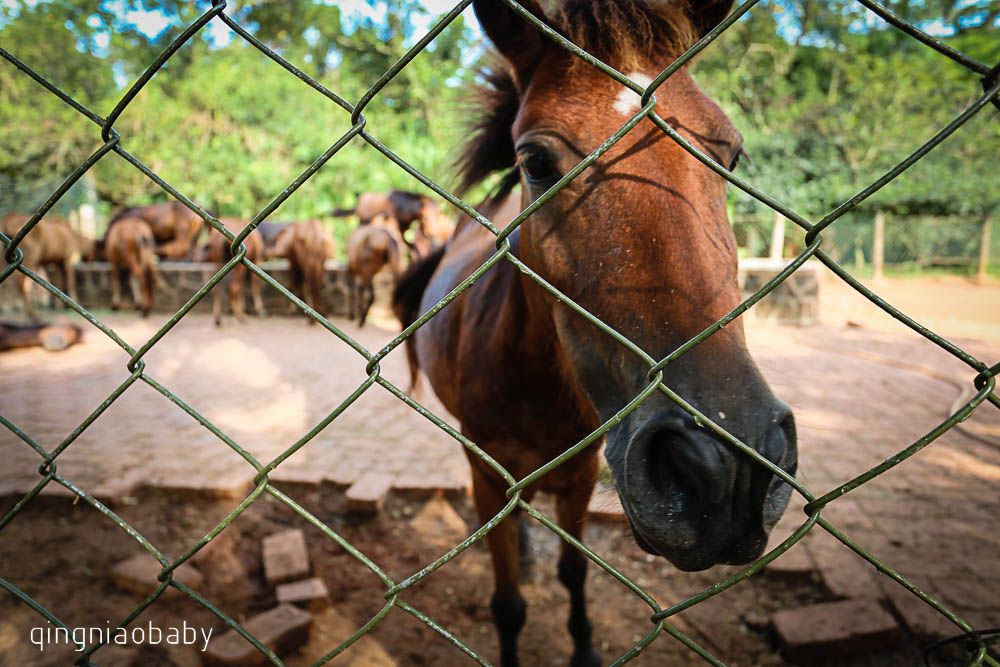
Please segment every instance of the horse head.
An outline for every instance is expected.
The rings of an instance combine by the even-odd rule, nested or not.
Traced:
[[[516,238],[518,256],[550,283],[659,361],[739,305],[736,242],[727,217],[725,182],[646,118],[525,221]],[[638,545],[686,570],[753,560],[763,551],[769,531],[787,505],[790,488],[770,471],[699,423],[686,410],[658,390],[606,434],[606,457]],[[513,99],[508,135],[484,143],[518,168],[524,209],[640,111],[640,96],[548,39],[501,1],[476,0],[475,9],[485,31],[504,58]],[[737,320],[665,367],[663,382],[687,403],[792,475],[797,461],[794,421],[789,408],[774,396],[748,352],[741,323]],[[535,0],[520,3],[584,49],[646,86],[694,41],[716,25],[731,9],[731,1],[667,2],[569,0],[550,18]],[[580,410],[591,415],[595,424],[609,419],[650,384],[650,366],[537,286],[527,291],[530,310],[549,323],[556,339],[554,357],[569,385],[577,389]],[[683,67],[657,88],[655,112],[698,148],[726,167],[734,168],[741,151],[741,135]]]

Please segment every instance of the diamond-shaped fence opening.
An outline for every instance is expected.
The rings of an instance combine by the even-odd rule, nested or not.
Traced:
[[[384,606],[364,624],[316,663],[329,662],[397,610],[418,618],[474,662],[489,663],[448,629],[448,618],[431,618],[407,601],[407,592],[482,538],[515,510],[522,509],[621,583],[623,595],[634,595],[650,607],[650,626],[635,630],[644,636],[614,664],[627,663],[665,631],[710,664],[722,663],[670,622],[671,617],[751,577],[819,526],[914,596],[914,604],[926,604],[955,625],[973,664],[1000,665],[987,651],[988,639],[939,601],[924,592],[823,516],[824,508],[902,462],[951,429],[987,401],[1000,408],[1000,399],[994,391],[1000,363],[991,366],[904,314],[862,284],[824,249],[822,232],[921,159],[984,108],[1000,105],[1000,67],[978,62],[903,20],[875,0],[858,1],[891,25],[980,77],[983,90],[964,111],[930,137],[889,171],[817,220],[810,220],[723,167],[689,141],[655,111],[655,95],[660,85],[758,3],[748,0],[644,87],[587,53],[512,0],[501,0],[548,38],[642,97],[639,111],[502,230],[467,203],[419,171],[377,139],[377,128],[368,127],[364,112],[386,86],[473,1],[463,0],[434,24],[357,102],[348,102],[266,46],[231,16],[224,0],[218,0],[173,41],[126,92],[106,118],[88,110],[2,47],[0,56],[98,126],[102,145],[55,189],[20,231],[3,239],[7,266],[0,271],[0,283],[18,272],[36,282],[103,332],[128,354],[127,377],[63,441],[46,450],[18,425],[1,416],[0,423],[38,456],[39,483],[0,519],[1,531],[48,485],[59,484],[114,522],[159,563],[161,584],[116,624],[125,628],[172,586],[212,612],[249,641],[273,664],[282,664],[279,657],[215,604],[171,574],[219,535],[265,494],[289,508],[369,569],[384,585]],[[813,257],[875,305],[971,368],[972,397],[954,407],[951,415],[919,439],[871,469],[824,493],[813,492],[699,411],[663,382],[665,368],[746,311]],[[653,359],[630,340],[558,291],[512,253],[508,238],[513,230],[646,118],[700,162],[763,205],[785,216],[801,229],[803,250],[787,267],[734,310],[662,359]],[[804,502],[805,514],[798,529],[758,560],[698,594],[664,608],[652,595],[521,497],[524,488],[585,449],[594,446],[611,427],[653,394],[660,392],[725,441],[790,485]],[[620,412],[581,441],[567,444],[565,452],[524,478],[516,479],[480,448],[381,374],[380,361],[494,266],[506,260],[648,367],[648,386],[635,397],[622,397]],[[350,141],[364,141],[384,156],[386,167],[401,169],[496,235],[496,253],[425,314],[379,350],[368,350],[244,257],[243,239]],[[251,219],[245,229],[235,235],[199,205],[172,186],[126,149],[129,137],[119,135],[114,123],[153,76],[184,44],[213,20],[222,21],[245,41],[331,101],[331,113],[350,115],[351,126]],[[270,481],[269,475],[376,384],[416,411],[492,468],[508,485],[508,501],[502,510],[463,540],[401,580],[395,580],[333,528]],[[315,426],[270,460],[258,460],[146,369],[144,357],[214,286],[241,262],[365,360],[367,377]],[[23,264],[19,243],[90,168],[112,151],[231,240],[234,256],[150,338],[133,348],[97,317]],[[59,472],[59,456],[135,382],[145,383],[186,413],[243,460],[253,489],[223,520],[177,557],[170,558],[107,506]],[[12,582],[0,578],[0,586],[55,626],[66,627],[64,622]],[[85,645],[77,664],[86,664],[103,643]]]

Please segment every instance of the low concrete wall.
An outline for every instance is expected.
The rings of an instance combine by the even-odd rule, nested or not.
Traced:
[[[819,308],[820,276],[822,264],[817,261],[810,260],[806,262],[749,311],[749,317],[793,325],[811,325],[819,322],[820,312]],[[746,298],[761,288],[791,262],[787,260],[774,260],[766,258],[745,258],[740,261],[738,277],[742,298]]]
[[[750,311],[749,317],[796,325],[809,325],[817,322],[819,317],[819,263],[808,262]],[[215,265],[190,262],[160,262],[157,266],[158,286],[156,294],[155,309],[160,312],[176,312],[215,272]],[[111,273],[107,262],[79,263],[75,268],[81,304],[90,309],[109,309],[111,301]],[[351,307],[350,283],[345,267],[340,263],[328,262],[323,297],[327,314],[346,317]],[[747,259],[741,261],[738,275],[739,285],[744,298],[760,288],[788,263],[764,259]],[[290,303],[274,288],[265,284],[262,294],[270,314],[292,313]],[[13,277],[0,285],[0,311],[9,312],[21,310]],[[263,265],[264,269],[284,286],[289,287],[290,275],[287,260],[274,260]],[[199,312],[211,312],[212,295],[208,294],[194,309]],[[377,282],[378,302],[387,299],[389,286],[382,280]],[[224,312],[229,312],[228,297],[226,291],[227,277],[215,288],[223,290]],[[47,303],[49,294],[36,286],[33,294],[42,303]]]
[[[176,313],[218,270],[214,264],[207,263],[162,261],[156,265],[157,283],[154,311]],[[111,302],[111,266],[105,262],[83,262],[75,265],[79,303],[89,309],[109,309]],[[322,295],[327,315],[347,316],[350,306],[350,294],[348,276],[345,268],[341,263],[327,262],[327,276]],[[262,294],[265,306],[271,314],[291,314],[294,307],[279,291],[264,283]],[[0,292],[0,311],[21,310],[14,278],[5,281]],[[287,260],[271,260],[261,267],[286,288],[290,288],[290,272]],[[231,279],[227,276],[195,306],[194,312],[211,312],[214,290],[221,290],[225,313],[229,312],[227,284]],[[48,303],[50,295],[36,285],[32,292],[41,304]],[[57,272],[55,283],[61,287],[61,276]],[[249,305],[249,288],[244,293]],[[259,280],[251,275],[249,280]],[[294,312],[302,314],[296,307]]]

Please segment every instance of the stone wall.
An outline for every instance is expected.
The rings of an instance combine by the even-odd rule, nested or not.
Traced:
[[[209,263],[160,261],[156,266],[157,282],[154,311],[176,313],[214,274],[218,267]],[[107,262],[83,262],[76,265],[77,290],[80,303],[88,309],[107,310],[111,303],[111,270]],[[327,315],[347,316],[350,305],[350,293],[347,271],[341,263],[327,262],[327,278],[322,292]],[[293,306],[282,294],[266,283],[261,291],[265,306],[271,314],[291,314]],[[0,312],[20,311],[19,296],[14,286],[16,279],[12,278],[0,286]],[[290,287],[290,272],[287,260],[272,260],[262,266],[268,273],[286,287]],[[194,307],[194,312],[211,312],[213,291],[221,289],[225,312],[229,312],[227,284],[230,278],[227,276],[204,298]],[[51,295],[36,285],[33,289],[34,298],[42,304],[47,303]],[[57,273],[55,277],[56,284],[61,287],[61,276]],[[244,297],[249,300],[249,282]],[[251,275],[250,280],[259,280]]]

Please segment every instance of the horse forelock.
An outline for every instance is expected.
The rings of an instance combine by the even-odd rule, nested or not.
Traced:
[[[689,6],[700,0],[567,0],[560,5],[555,20],[555,28],[588,53],[624,73],[660,65],[664,57],[681,53],[698,40],[698,31],[689,14]],[[573,58],[574,62],[584,63],[579,58]]]

